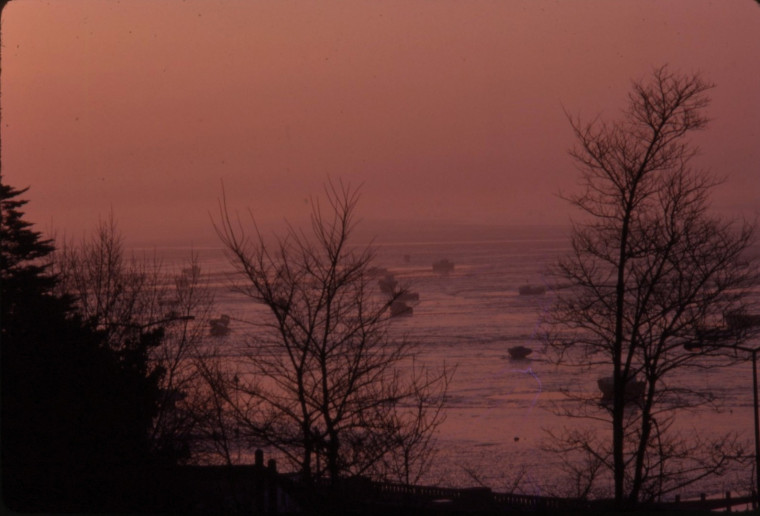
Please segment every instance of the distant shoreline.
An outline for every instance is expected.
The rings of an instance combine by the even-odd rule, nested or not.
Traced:
[[[471,243],[498,242],[508,240],[548,240],[569,238],[570,224],[533,225],[517,224],[490,224],[449,221],[425,220],[358,220],[352,244],[366,244],[387,245],[417,243]],[[133,250],[168,248],[221,249],[222,245],[218,240],[205,235],[198,239],[191,236],[166,239],[158,239],[140,240],[125,233],[126,248]],[[278,234],[285,228],[281,227],[272,227],[268,230]]]

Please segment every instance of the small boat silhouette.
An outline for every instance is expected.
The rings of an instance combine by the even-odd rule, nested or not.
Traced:
[[[392,274],[387,274],[378,281],[378,285],[382,293],[389,296],[393,296],[395,292],[398,282]]]
[[[626,402],[640,402],[643,398],[646,386],[646,382],[635,378],[629,378],[626,383],[624,398]],[[597,380],[597,384],[602,394],[602,403],[610,403],[614,398],[613,377],[602,377]]]
[[[518,293],[522,296],[528,296],[543,295],[546,291],[546,287],[539,285],[532,285],[523,285],[518,288]]]
[[[453,263],[446,259],[442,259],[433,263],[432,266],[433,271],[440,274],[446,274],[451,273],[454,269],[454,263]]]
[[[512,359],[524,359],[532,353],[532,349],[526,347],[521,345],[517,346],[508,348],[508,351]]]
[[[229,326],[230,318],[227,314],[223,314],[217,319],[212,319],[209,321],[210,327],[210,334],[213,336],[223,336],[229,334]]]
[[[401,301],[394,301],[390,306],[390,313],[391,317],[406,316],[411,316],[413,313],[413,308],[405,303]]]

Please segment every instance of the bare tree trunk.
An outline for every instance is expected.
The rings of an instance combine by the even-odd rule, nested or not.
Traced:
[[[257,323],[257,334],[247,342],[246,358],[239,366],[246,368],[245,375],[262,380],[256,386],[253,379],[235,386],[227,382],[227,388],[236,389],[241,398],[228,406],[236,422],[251,437],[277,449],[291,460],[308,482],[322,472],[313,468],[312,456],[324,453],[327,474],[334,483],[344,474],[387,474],[393,467],[392,456],[407,446],[420,468],[429,466],[426,450],[433,446],[430,437],[443,419],[441,409],[451,372],[445,369],[433,375],[421,368],[402,375],[402,364],[415,356],[414,344],[404,339],[391,339],[388,333],[390,303],[405,292],[401,290],[389,299],[375,291],[370,283],[373,250],[349,245],[359,192],[342,184],[327,183],[325,209],[313,200],[310,233],[290,227],[282,237],[266,240],[252,218],[253,238],[249,237],[239,220],[232,221],[223,196],[215,228],[240,278],[234,289],[268,308],[270,316]],[[403,403],[420,407],[419,411],[402,410]],[[247,412],[240,407],[257,405],[257,411]]]
[[[625,215],[621,231],[620,252],[617,267],[616,302],[614,342],[612,353],[613,377],[613,393],[612,428],[615,494],[615,503],[621,506],[624,498],[625,468],[624,445],[624,419],[626,384],[622,371],[623,339],[623,320],[625,293],[625,273],[628,230],[628,215]]]
[[[649,83],[635,82],[622,120],[609,125],[598,121],[586,124],[570,119],[578,144],[571,154],[581,170],[582,193],[567,198],[588,217],[573,228],[573,255],[559,262],[560,281],[572,287],[558,292],[558,302],[552,314],[553,332],[549,339],[560,360],[568,361],[576,349],[582,353],[576,360],[609,364],[613,388],[610,406],[603,408],[611,429],[610,448],[606,448],[575,432],[568,435],[571,450],[589,454],[589,465],[609,464],[617,506],[636,505],[643,496],[654,496],[689,481],[683,476],[692,472],[692,481],[709,472],[720,473],[730,452],[701,461],[685,452],[692,449],[687,443],[664,435],[669,426],[657,423],[665,410],[660,381],[677,369],[697,364],[704,353],[719,357],[726,342],[707,342],[698,355],[682,346],[698,340],[706,325],[714,325],[725,313],[742,308],[748,289],[758,283],[757,262],[745,255],[753,240],[754,227],[746,223],[738,226],[708,214],[709,191],[721,181],[707,173],[690,170],[689,163],[695,152],[685,137],[708,124],[702,110],[707,106],[709,85],[697,75],[680,75],[663,67],[655,70]],[[692,401],[669,402],[672,410],[698,403],[707,396],[694,391],[688,393]],[[646,391],[642,399],[632,400],[629,390],[639,389],[642,381]],[[665,463],[677,460],[684,464],[693,458],[693,466],[669,469]],[[660,478],[654,479],[649,464],[659,464]],[[633,418],[629,408],[636,402],[640,415]],[[598,420],[602,415],[584,411],[583,415]]]

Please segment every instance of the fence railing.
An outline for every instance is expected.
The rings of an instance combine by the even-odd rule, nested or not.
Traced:
[[[182,484],[187,487],[193,486],[204,499],[202,486],[210,487],[223,478],[236,480],[231,486],[236,498],[242,495],[243,505],[252,504],[260,512],[297,511],[296,506],[305,507],[304,503],[318,501],[341,505],[346,504],[361,507],[381,506],[408,509],[419,507],[450,508],[463,513],[484,510],[531,512],[553,512],[590,510],[598,512],[613,509],[613,500],[591,500],[510,493],[496,493],[487,487],[452,488],[372,481],[364,477],[344,478],[335,486],[325,479],[308,488],[291,475],[282,475],[277,472],[275,460],[271,460],[264,466],[263,452],[257,450],[255,465],[240,467],[184,467],[185,476],[192,474]],[[729,512],[736,506],[758,506],[755,493],[745,496],[736,496],[727,491],[723,497],[709,498],[703,493],[699,499],[683,500],[678,495],[671,501],[640,505],[641,510],[651,509],[676,511],[681,510],[724,510]]]
[[[676,509],[677,510],[711,510],[722,509],[731,512],[732,508],[739,505],[751,505],[753,509],[757,507],[757,498],[755,493],[749,495],[736,497],[732,495],[728,490],[723,497],[708,499],[704,493],[700,495],[700,499],[696,500],[682,500],[677,494],[674,501],[656,505],[659,507]]]
[[[448,503],[460,509],[501,508],[528,510],[562,510],[582,508],[588,506],[588,502],[576,499],[527,495],[508,493],[494,493],[490,488],[484,487],[458,488],[447,488],[432,486],[425,486],[378,482],[371,482],[366,486],[369,492],[359,494],[361,490],[352,491],[363,499],[390,503],[395,502],[408,505],[426,505],[435,504],[440,506]]]
[[[466,488],[447,488],[432,486],[421,486],[379,482],[365,482],[365,489],[353,489],[354,494],[365,499],[390,503],[394,502],[407,505],[417,505],[450,503],[460,509],[491,507],[497,509],[513,509],[525,511],[608,509],[614,505],[612,500],[587,500],[568,498],[507,493],[494,493],[488,487]],[[723,497],[709,498],[703,493],[698,500],[682,500],[678,495],[671,501],[646,504],[641,504],[642,509],[650,508],[661,510],[723,510],[730,512],[735,506],[746,506],[757,507],[757,500],[754,493],[744,496],[736,496],[727,491]]]

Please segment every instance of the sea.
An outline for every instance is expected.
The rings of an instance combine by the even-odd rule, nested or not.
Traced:
[[[444,420],[436,434],[437,455],[430,471],[421,479],[423,484],[456,487],[486,486],[497,492],[510,492],[534,495],[573,495],[572,482],[564,471],[561,457],[548,449],[552,444],[551,433],[586,428],[605,436],[612,434],[609,425],[560,415],[570,402],[566,393],[600,396],[596,379],[609,374],[602,366],[580,369],[551,361],[541,337],[542,324],[556,297],[547,270],[570,249],[568,228],[543,226],[482,228],[459,225],[430,231],[402,229],[377,234],[370,244],[376,253],[375,266],[385,268],[403,286],[419,294],[411,316],[391,319],[390,335],[416,342],[420,361],[431,368],[445,366],[456,369],[449,388]],[[748,457],[754,454],[752,368],[749,361],[718,369],[689,370],[677,373],[671,381],[715,395],[717,402],[714,407],[704,407],[679,415],[674,429],[706,439],[730,432],[736,433]],[[231,316],[230,334],[224,339],[233,357],[252,330],[245,322],[262,315],[262,306],[229,289],[233,268],[219,245],[194,247],[202,272],[215,292],[215,312]],[[752,459],[729,469],[724,476],[705,479],[678,492],[684,500],[701,494],[717,495],[730,491],[747,495],[755,475]],[[190,247],[155,248],[166,266],[180,268],[190,255]],[[533,350],[524,360],[511,359],[507,348],[520,345]],[[449,274],[435,273],[431,264],[444,258],[455,265]],[[542,295],[521,295],[518,288],[529,285],[546,288]]]

